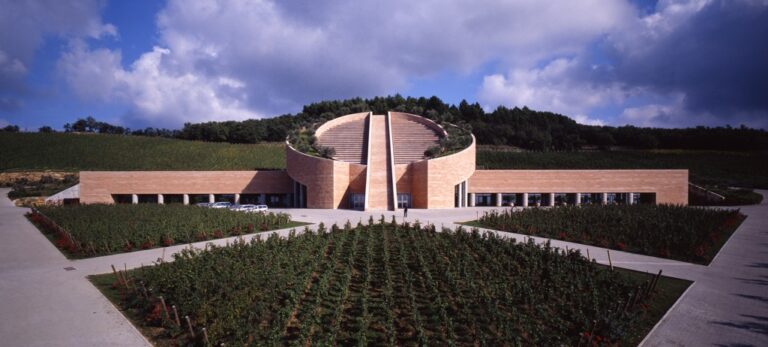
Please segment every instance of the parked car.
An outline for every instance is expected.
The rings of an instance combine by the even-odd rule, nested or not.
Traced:
[[[227,202],[217,202],[210,204],[209,208],[229,208],[232,204],[233,203]]]
[[[211,204],[209,203],[198,203],[194,205],[197,205],[195,206],[204,207],[210,207]]]
[[[252,212],[264,212],[268,211],[268,206],[266,205],[256,205]]]
[[[230,210],[244,212],[249,212],[256,208],[256,205],[250,204],[242,204],[240,205],[231,205],[229,208]]]

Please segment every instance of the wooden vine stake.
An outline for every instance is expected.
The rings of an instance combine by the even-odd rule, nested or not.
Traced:
[[[658,273],[654,279],[652,283],[652,291],[655,291],[657,285],[659,280],[662,274],[662,270],[660,269]]]
[[[590,255],[589,248],[586,249],[587,256],[587,260],[590,261],[591,261]]]
[[[192,338],[195,338],[195,334],[192,326],[191,321],[188,315],[186,315],[185,318],[186,322],[188,326],[189,332]]]
[[[170,316],[164,299],[163,296],[159,296],[159,298],[161,302],[165,316],[166,320],[170,320]]]
[[[123,274],[124,280],[127,288],[133,287],[133,289],[136,289],[135,285],[132,285],[130,284],[131,280],[127,270],[127,265],[128,264],[124,263],[124,267]]]
[[[587,345],[592,345],[592,341],[597,325],[597,321],[595,320],[593,320],[593,324],[589,337],[587,341]]]
[[[208,337],[207,330],[204,326],[202,329],[203,336],[206,344],[206,345],[210,345],[210,342]]]
[[[172,305],[172,309],[174,314],[174,318],[177,326],[181,326],[180,320],[179,317],[177,310],[176,305]]]
[[[113,272],[117,278],[118,281],[122,286],[127,287],[121,275],[116,269],[114,265],[111,265]]]
[[[145,297],[145,299],[149,300],[149,298],[147,290],[143,281],[140,282],[144,297]]]
[[[610,254],[610,250],[606,250],[608,258],[610,270],[613,271],[612,259],[611,258]]]

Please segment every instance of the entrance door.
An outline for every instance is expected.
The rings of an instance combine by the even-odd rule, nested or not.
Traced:
[[[363,210],[365,206],[365,194],[352,194],[350,197],[350,204],[352,209],[359,210]]]
[[[397,200],[398,200],[397,204],[398,208],[405,208],[406,206],[410,208],[411,206],[411,194],[409,193],[398,193],[397,196]]]

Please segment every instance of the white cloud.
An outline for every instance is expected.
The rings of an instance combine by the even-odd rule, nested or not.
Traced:
[[[199,1],[170,0],[157,16],[158,34],[157,46],[134,61],[122,62],[120,51],[90,48],[76,40],[58,62],[61,72],[78,96],[102,102],[120,102],[129,105],[129,115],[151,125],[179,126],[182,122],[250,118],[298,111],[300,106],[314,101],[403,92],[415,78],[424,79],[446,72],[474,72],[481,67],[493,66],[497,69],[484,77],[477,96],[486,109],[497,105],[524,106],[566,114],[587,125],[630,121],[648,125],[675,124],[685,121],[675,115],[682,114],[709,122],[707,113],[691,113],[684,102],[655,102],[629,107],[615,119],[594,116],[597,109],[621,109],[630,96],[650,100],[659,95],[689,95],[688,103],[694,94],[687,89],[664,85],[673,77],[652,64],[640,64],[660,49],[658,43],[681,31],[699,13],[716,5],[715,0],[660,0],[654,13],[643,16],[626,0],[499,1],[372,1],[340,2],[331,0],[278,2],[265,0]],[[92,20],[80,30],[80,35],[98,36],[115,35],[115,28]],[[604,44],[610,51],[607,61],[593,61],[594,43]],[[677,72],[688,60],[678,58],[673,67]]]
[[[551,111],[568,115],[576,115],[578,122],[586,124],[602,124],[603,120],[590,118],[586,114],[595,107],[610,104],[622,103],[628,94],[616,85],[593,85],[581,79],[574,78],[582,67],[576,59],[556,59],[542,68],[522,69],[513,69],[506,75],[495,74],[485,77],[478,96],[485,109],[492,109],[499,105],[514,106],[527,106],[534,109]]]
[[[89,50],[83,41],[75,40],[70,45],[70,50],[62,54],[58,64],[59,69],[68,83],[76,94],[84,98],[102,101],[110,101],[118,78],[121,73],[121,55],[119,51],[113,51],[106,49]]]
[[[63,57],[60,65],[66,79],[81,96],[98,100],[117,96],[130,102],[133,113],[152,123],[169,119],[195,121],[214,119],[253,117],[261,115],[297,111],[301,105],[318,100],[387,94],[402,91],[413,77],[426,77],[445,71],[470,71],[492,61],[500,61],[502,65],[529,64],[552,56],[577,53],[589,42],[632,16],[633,9],[626,1],[608,2],[593,0],[543,2],[532,0],[505,3],[493,1],[474,2],[412,1],[361,1],[350,3],[331,1],[294,2],[248,1],[189,1],[171,0],[158,15],[159,46],[125,69],[120,66],[120,53],[116,51],[90,50],[75,47]]]
[[[630,18],[622,25],[617,27],[608,36],[608,41],[622,54],[627,57],[637,57],[646,54],[655,47],[657,42],[669,35],[708,5],[712,4],[712,0],[661,0],[657,3],[656,11],[645,16]]]
[[[586,115],[578,114],[571,117],[578,123],[588,125],[602,126],[607,124],[601,119],[597,118],[591,118]]]
[[[645,127],[669,127],[674,124],[675,116],[680,114],[682,109],[674,105],[656,104],[649,104],[637,107],[631,107],[624,109],[619,118],[622,123]]]
[[[185,121],[239,120],[259,117],[256,113],[249,110],[243,103],[248,97],[243,90],[245,84],[233,77],[220,77],[215,80],[203,75],[189,72],[175,72],[173,62],[168,62],[171,50],[157,47],[150,52],[144,54],[127,69],[121,68],[120,53],[104,49],[87,50],[79,43],[59,60],[59,68],[75,92],[85,98],[129,104],[133,112],[129,115],[152,125],[167,126],[178,126]]]
[[[30,69],[34,54],[46,36],[54,35],[64,38],[100,38],[117,35],[117,30],[113,25],[101,22],[100,13],[104,2],[97,0],[77,0],[67,1],[51,0],[29,1],[0,0],[0,49],[0,93],[7,93],[16,98],[21,94],[27,93],[29,88],[23,78]]]
[[[668,102],[651,103],[640,106],[625,108],[619,116],[617,121],[617,125],[631,124],[637,126],[671,128],[692,126],[691,119],[696,119],[696,125],[711,126],[721,126],[727,124],[734,126],[744,125],[756,128],[768,128],[768,112],[764,111],[752,112],[737,112],[726,117],[708,112],[692,112],[686,108],[686,94],[678,93],[673,95]]]

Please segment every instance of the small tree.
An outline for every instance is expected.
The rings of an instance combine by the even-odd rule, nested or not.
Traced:
[[[20,128],[16,125],[8,125],[0,129],[0,131],[5,132],[11,132],[16,133],[20,131]]]
[[[321,157],[328,158],[332,158],[336,155],[336,151],[335,148],[326,146],[318,146],[318,152]]]

